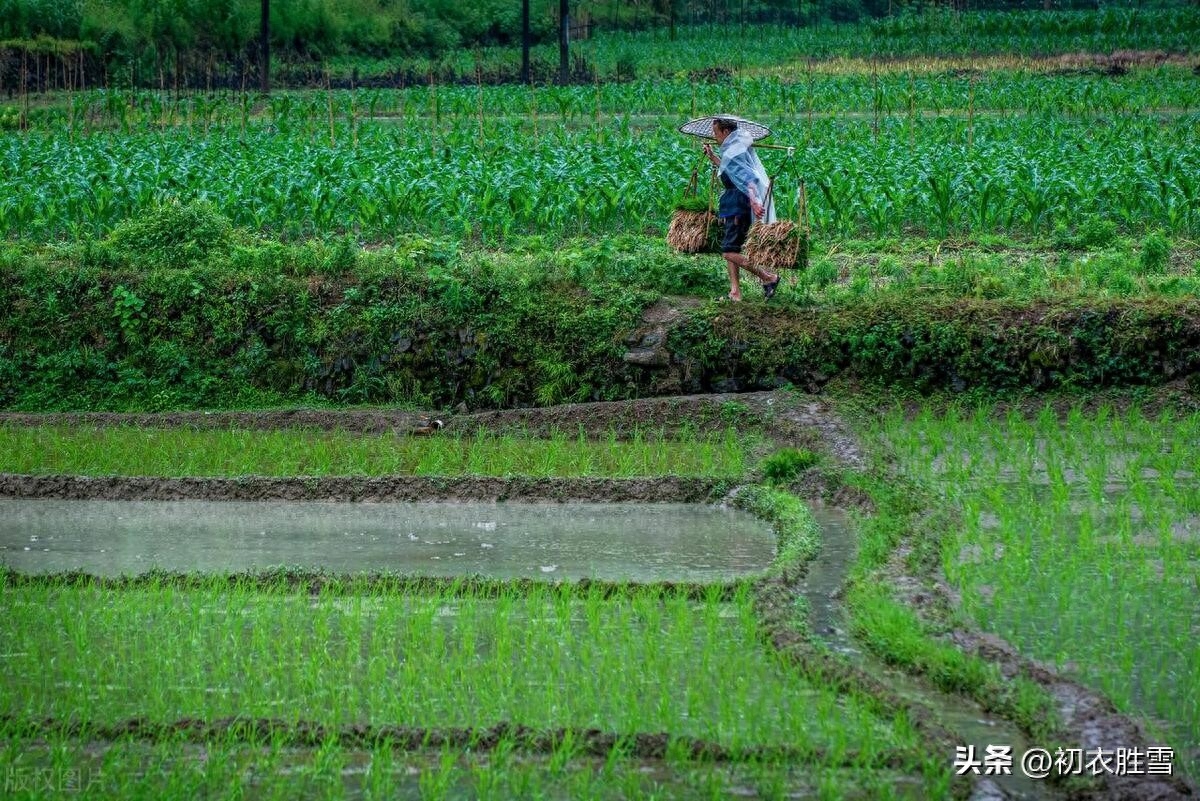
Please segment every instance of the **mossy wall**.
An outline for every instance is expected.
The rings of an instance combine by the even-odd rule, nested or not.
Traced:
[[[219,265],[141,270],[118,267],[50,266],[35,260],[0,265],[0,407],[26,409],[151,409],[309,403],[407,403],[427,407],[505,407],[676,393],[765,389],[790,383],[811,390],[840,375],[925,389],[978,390],[1159,383],[1200,373],[1200,301],[1189,298],[1070,300],[1025,304],[1000,300],[893,300],[836,307],[706,304],[683,311],[667,330],[662,357],[643,367],[624,361],[629,333],[639,328],[639,314],[661,295],[615,283],[584,285],[558,273],[514,273],[479,260],[452,275],[369,258],[338,274],[302,274]]]

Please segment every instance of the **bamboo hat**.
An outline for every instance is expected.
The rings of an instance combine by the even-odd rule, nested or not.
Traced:
[[[736,122],[739,130],[745,130],[749,132],[752,140],[757,141],[772,135],[770,129],[763,125],[734,115],[722,114],[704,116],[689,121],[677,129],[682,133],[708,139],[713,139],[712,131],[713,121],[719,119],[724,119]]]

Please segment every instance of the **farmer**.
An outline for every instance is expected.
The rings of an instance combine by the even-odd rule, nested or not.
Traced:
[[[729,301],[741,302],[740,269],[744,268],[759,278],[762,284],[765,298],[770,299],[778,288],[780,276],[753,266],[741,252],[752,222],[752,217],[770,222],[774,219],[774,208],[765,208],[763,204],[768,188],[767,176],[761,162],[752,149],[753,141],[748,131],[739,131],[736,120],[716,117],[713,122],[713,135],[721,151],[719,158],[710,144],[705,144],[704,153],[718,170],[724,189],[718,203],[718,216],[724,227],[722,250],[727,266],[730,282]]]

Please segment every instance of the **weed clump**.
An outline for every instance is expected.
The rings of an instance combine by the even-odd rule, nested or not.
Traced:
[[[1104,248],[1112,244],[1117,237],[1118,231],[1116,223],[1110,220],[1094,217],[1087,217],[1073,233],[1064,223],[1060,223],[1056,229],[1054,239],[1055,245],[1062,248],[1074,250],[1083,250]]]
[[[1163,231],[1157,230],[1147,235],[1144,240],[1140,260],[1140,264],[1143,274],[1161,274],[1165,271],[1171,255],[1171,248],[1170,243]]]
[[[119,256],[148,267],[180,267],[206,259],[214,251],[224,251],[233,239],[233,227],[230,221],[210,203],[203,201],[182,203],[175,198],[155,205],[145,216],[127,219],[116,226],[107,241]]]
[[[763,464],[764,475],[767,481],[773,484],[781,484],[789,482],[796,478],[799,474],[815,465],[819,460],[819,456],[813,452],[803,449],[784,448],[767,457]]]

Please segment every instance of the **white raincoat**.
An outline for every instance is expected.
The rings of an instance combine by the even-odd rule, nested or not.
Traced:
[[[760,203],[766,204],[769,182],[769,178],[761,161],[753,148],[753,139],[748,131],[739,129],[730,133],[721,146],[719,173],[728,177],[739,191],[749,195],[749,187],[753,182],[755,186],[755,196]],[[773,196],[764,213],[763,222],[775,222],[774,200]]]

